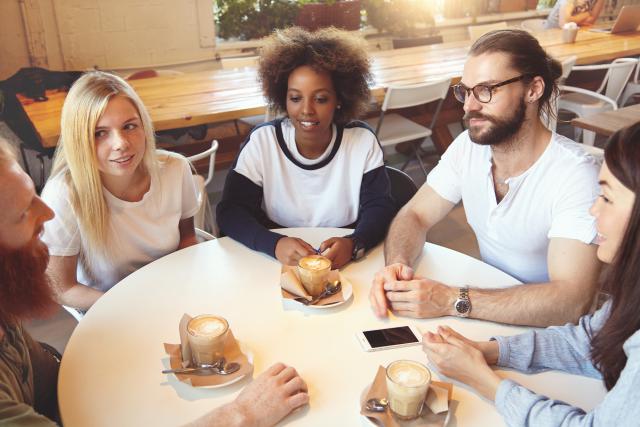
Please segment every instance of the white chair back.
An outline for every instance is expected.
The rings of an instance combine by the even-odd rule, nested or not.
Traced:
[[[633,81],[628,82],[626,86],[619,102],[619,107],[624,107],[628,102],[631,98],[640,93],[640,58],[638,58],[638,63],[636,66]]]
[[[198,154],[187,157],[188,160],[192,163],[205,158],[209,157],[209,164],[207,176],[205,177],[204,184],[205,186],[209,184],[213,177],[215,166],[215,158],[217,150],[219,145],[217,140],[213,140],[210,148]]]
[[[506,21],[497,22],[489,24],[470,26],[468,26],[468,30],[469,36],[471,41],[474,42],[483,35],[491,31],[502,29],[506,29],[508,27]]]
[[[632,73],[638,62],[635,58],[620,58],[615,60],[614,60],[603,82],[603,86],[606,83],[605,95],[617,102],[619,99]]]
[[[634,68],[639,61],[635,58],[619,58],[608,64],[577,66],[573,67],[574,71],[608,70],[597,92],[602,93],[609,98],[617,102]]]
[[[194,176],[194,180],[196,184],[198,192],[198,201],[199,209],[194,218],[194,223],[197,228],[209,230],[217,233],[216,226],[209,201],[207,190],[207,186],[213,178],[215,166],[215,156],[219,145],[216,139],[211,142],[211,147],[201,153],[186,158],[192,163],[209,157],[209,163],[207,176],[203,177],[199,175]]]
[[[522,21],[520,25],[522,29],[531,32],[540,32],[546,30],[546,19],[535,18],[533,19],[527,19]]]
[[[446,78],[441,80],[432,81],[417,85],[405,86],[391,86],[387,88],[384,101],[381,110],[385,111],[392,109],[404,108],[419,105],[426,104],[436,100],[446,98],[451,82],[451,78]]]

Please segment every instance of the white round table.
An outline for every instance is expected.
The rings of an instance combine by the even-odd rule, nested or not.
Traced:
[[[309,385],[310,405],[286,418],[283,424],[294,426],[358,426],[366,424],[359,413],[359,399],[364,389],[373,379],[378,366],[404,358],[427,362],[420,346],[365,353],[354,337],[357,331],[412,323],[422,330],[433,330],[439,324],[447,324],[473,339],[487,339],[493,335],[511,335],[527,329],[481,321],[448,317],[426,320],[391,317],[387,320],[378,320],[370,309],[368,294],[373,276],[383,265],[382,247],[377,247],[358,262],[349,264],[342,272],[353,285],[353,298],[343,305],[328,309],[292,308],[282,302],[279,286],[280,264],[267,256],[251,251],[229,238],[220,238],[179,251],[147,265],[120,282],[97,302],[75,329],[64,354],[59,377],[59,401],[64,426],[177,426],[193,420],[213,408],[232,400],[250,380],[244,379],[230,386],[216,389],[197,389],[160,372],[169,364],[162,343],[179,343],[178,323],[183,314],[215,313],[227,318],[236,337],[254,353],[255,376],[277,361],[293,365]],[[491,287],[514,285],[517,281],[501,271],[470,257],[436,245],[426,244],[416,272],[447,283]],[[556,372],[549,372],[529,376],[504,370],[501,375],[512,378],[536,391],[589,410],[602,400],[605,391],[600,381]],[[458,383],[454,385],[453,412],[449,425],[464,427],[505,425],[493,405]],[[303,229],[282,230],[284,234],[300,237],[316,247],[327,237],[350,233],[344,229]]]

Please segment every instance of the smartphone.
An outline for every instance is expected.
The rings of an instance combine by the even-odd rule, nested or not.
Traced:
[[[396,327],[372,330],[368,330],[356,333],[356,337],[365,351],[375,351],[403,347],[413,345],[417,345],[421,343],[421,334],[419,330],[412,326]]]

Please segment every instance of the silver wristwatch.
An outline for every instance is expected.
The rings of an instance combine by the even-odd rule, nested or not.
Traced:
[[[454,304],[454,309],[457,316],[462,317],[469,317],[472,308],[469,296],[469,287],[463,287],[459,289],[459,295]]]

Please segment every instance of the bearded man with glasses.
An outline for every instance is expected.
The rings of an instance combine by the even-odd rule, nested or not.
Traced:
[[[561,76],[561,65],[549,57],[533,36],[522,30],[498,30],[484,35],[472,45],[460,83],[453,87],[454,96],[464,104],[464,121],[468,129],[455,139],[418,193],[398,214],[392,224],[385,242],[385,268],[376,274],[369,295],[374,312],[381,317],[386,316],[388,308],[398,315],[423,318],[454,315],[514,324],[545,326],[574,322],[591,308],[600,267],[593,242],[596,236],[595,221],[588,211],[598,194],[598,162],[576,143],[547,129],[542,118],[554,114],[550,105],[557,93],[556,80]],[[427,232],[462,200],[469,224],[475,233],[483,260],[527,284],[506,289],[476,289],[473,282],[446,284],[415,275],[411,266],[422,251]]]

